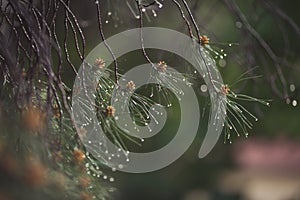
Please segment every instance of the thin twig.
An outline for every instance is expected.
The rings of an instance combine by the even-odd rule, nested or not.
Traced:
[[[104,44],[108,50],[111,55],[113,59],[114,65],[114,70],[115,80],[118,86],[119,81],[118,72],[118,63],[115,55],[110,46],[107,44],[103,29],[103,27],[101,15],[100,2],[97,1],[96,6],[97,12],[98,26],[101,38]]]
[[[267,43],[260,35],[251,25],[248,21],[246,17],[242,12],[234,1],[230,0],[223,0],[228,7],[231,11],[236,14],[239,19],[244,25],[243,27],[248,30],[250,34],[254,37],[267,53],[273,61],[278,75],[280,79],[281,83],[283,87],[283,96],[285,99],[288,98],[287,85],[287,83],[284,76],[280,65],[280,61],[279,59],[268,44]]]
[[[140,37],[142,52],[147,61],[153,66],[154,65],[150,58],[149,57],[145,49],[144,43],[143,30],[143,16],[142,7],[139,1],[140,0],[136,0],[137,5],[139,12],[139,19]]]
[[[191,38],[193,38],[193,34],[191,25],[187,18],[186,17],[182,8],[181,7],[181,6],[177,0],[172,0],[176,5],[178,8],[181,14],[181,16],[185,22],[188,28],[189,34]]]

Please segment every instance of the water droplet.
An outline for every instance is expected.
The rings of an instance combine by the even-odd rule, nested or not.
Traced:
[[[118,167],[119,169],[123,169],[124,166],[121,164],[119,164]]]
[[[112,14],[112,12],[108,12],[108,16],[111,16]]]
[[[298,103],[297,100],[293,100],[292,103],[293,106],[296,107]]]
[[[290,91],[292,92],[296,91],[294,90],[296,89],[294,84],[291,84],[290,87]]]
[[[117,169],[116,168],[112,168],[112,170],[114,173]]]
[[[107,20],[105,22],[107,25],[109,21]]]
[[[203,86],[202,84],[200,88],[201,92],[207,92],[207,87],[204,83]]]
[[[218,62],[220,67],[225,67],[227,63],[226,60],[222,59],[220,59],[219,62]]]
[[[238,20],[235,24],[237,28],[242,28],[242,23],[239,21]]]
[[[157,12],[156,14],[155,10],[152,10],[153,16],[156,17],[157,17]]]
[[[105,179],[109,178],[105,175],[103,177],[103,179],[107,180]]]
[[[114,182],[114,178],[112,176],[109,180],[110,182]]]
[[[230,47],[233,45],[231,43],[227,45]]]

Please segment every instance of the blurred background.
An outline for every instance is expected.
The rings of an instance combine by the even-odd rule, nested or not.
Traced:
[[[259,122],[254,122],[254,127],[249,132],[249,137],[234,137],[231,144],[225,143],[222,137],[209,155],[202,159],[197,157],[200,146],[205,133],[207,116],[204,116],[194,143],[182,157],[171,165],[159,171],[143,174],[128,174],[104,169],[104,171],[114,177],[115,181],[108,184],[118,190],[111,194],[111,199],[122,200],[133,200],[137,199],[150,200],[156,199],[161,200],[269,200],[300,200],[300,109],[299,105],[300,93],[300,80],[298,76],[300,69],[300,28],[299,1],[282,1],[278,0],[268,1],[248,0],[244,1],[224,0],[189,0],[188,3],[199,27],[200,33],[206,35],[210,38],[211,45],[217,52],[222,48],[228,57],[216,61],[225,83],[231,84],[237,81],[240,75],[247,71],[246,77],[261,76],[257,78],[242,81],[231,87],[233,91],[264,99],[270,100],[271,106],[266,107],[257,103],[240,102],[259,118]],[[140,26],[138,18],[139,13],[134,1],[109,0],[111,1],[100,1],[103,29],[106,38],[123,31]],[[159,4],[145,7],[144,20],[144,26],[150,26],[170,28],[187,34],[187,28],[182,18],[178,8],[172,0],[158,1],[164,6],[160,8]],[[86,1],[72,0],[70,6],[76,17],[85,35],[87,53],[102,41],[97,26],[97,18],[94,1]],[[162,146],[172,139],[172,134],[176,129],[178,107],[167,110],[170,118],[164,128],[154,139],[147,140],[144,147],[140,149],[133,148],[137,151],[143,151]],[[138,64],[145,63],[145,59],[141,56],[137,56],[138,52],[133,52],[119,59],[121,73]],[[149,51],[149,55],[155,60],[166,60],[169,65],[180,63],[179,59],[158,51]],[[200,88],[204,81],[200,79],[193,82],[193,88],[198,91],[201,110],[206,106],[207,96]],[[74,41],[70,40],[68,44],[70,48],[69,53],[74,66],[78,69],[81,63],[76,53]],[[72,87],[75,76],[71,69],[64,68],[62,78],[68,86]],[[63,34],[64,27],[63,20],[58,22],[57,30]],[[58,20],[64,13],[59,13]],[[185,5],[181,4],[183,10]]]

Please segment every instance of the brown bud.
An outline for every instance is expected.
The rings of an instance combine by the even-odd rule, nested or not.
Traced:
[[[105,61],[101,58],[99,58],[95,60],[95,66],[100,69],[103,69],[105,66]]]
[[[204,46],[208,44],[209,44],[210,39],[205,35],[204,35],[200,37],[200,41],[202,46]]]
[[[56,118],[60,118],[61,116],[60,110],[58,106],[56,105],[54,105],[53,108],[52,112],[53,110],[53,116]]]
[[[135,89],[135,83],[133,81],[129,81],[126,86],[126,87],[129,92],[133,92]]]
[[[223,85],[221,88],[221,91],[224,96],[225,94],[225,96],[229,94],[230,90],[229,86],[226,84],[227,85]]]
[[[157,70],[164,73],[165,72],[167,71],[167,65],[164,61],[160,61],[157,66]]]
[[[107,106],[106,112],[108,117],[114,117],[116,109],[115,111],[115,108],[112,106]]]
[[[80,150],[79,149],[75,149],[73,152],[74,161],[78,164],[82,163],[85,159],[86,157],[84,153]]]

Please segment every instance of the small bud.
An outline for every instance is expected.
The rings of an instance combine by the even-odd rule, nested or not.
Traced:
[[[210,39],[205,35],[201,36],[200,37],[201,46],[204,46],[209,44]]]
[[[230,91],[230,89],[228,85],[226,85],[228,84],[224,85],[221,87],[221,91],[224,96],[228,95]]]
[[[73,152],[74,159],[77,164],[79,164],[83,162],[86,157],[84,153],[80,150],[79,149],[75,149]]]
[[[115,108],[112,106],[107,106],[106,112],[108,117],[114,117],[116,109],[115,111]]]
[[[54,118],[60,118],[61,116],[59,107],[55,104],[53,107],[53,110],[52,110]]]
[[[101,58],[99,58],[95,60],[95,66],[100,69],[103,69],[105,66],[105,61]]]
[[[126,86],[126,87],[129,92],[133,92],[135,89],[135,85],[133,81],[129,81]]]
[[[160,61],[157,66],[157,70],[164,73],[167,71],[167,65],[164,61]]]

